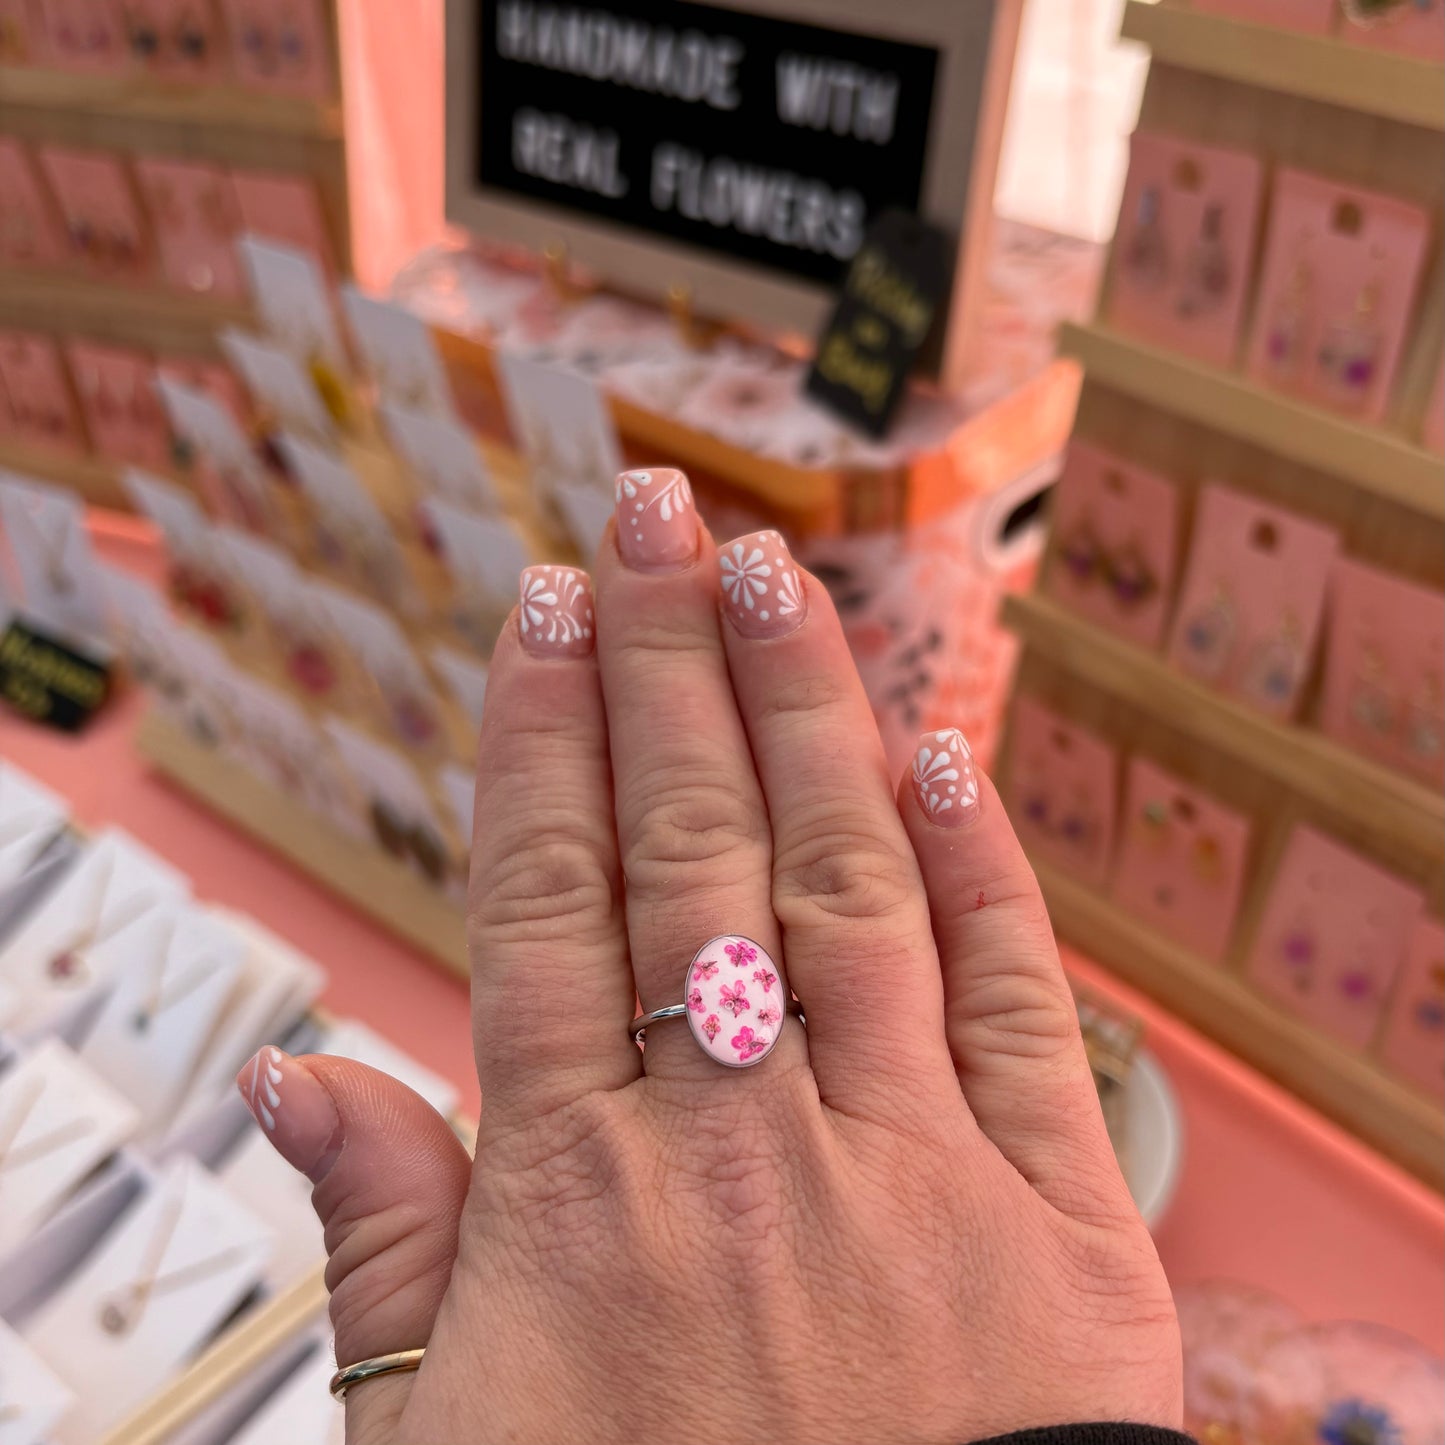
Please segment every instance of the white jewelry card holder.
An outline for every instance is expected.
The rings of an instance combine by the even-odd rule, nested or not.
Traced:
[[[561,484],[608,492],[623,462],[616,426],[598,387],[590,379],[564,367],[505,352],[499,356],[499,375],[512,429],[528,461],[534,486],[545,494],[553,495]]]
[[[229,1441],[228,1445],[302,1445],[346,1445],[346,1411],[330,1396],[329,1385],[336,1366],[329,1336],[318,1333],[311,1348],[266,1402]]]
[[[256,409],[276,427],[292,431],[316,445],[333,446],[336,439],[335,427],[311,377],[288,350],[230,327],[219,335],[219,343],[232,367],[239,375]]]
[[[310,253],[249,235],[241,237],[236,245],[249,279],[252,302],[266,333],[305,367],[318,358],[342,375],[349,371],[347,357],[337,326],[325,277]]]
[[[55,882],[75,853],[76,841],[68,831],[69,809],[64,799],[0,758],[0,945],[39,896]]]
[[[555,496],[568,532],[585,566],[590,566],[601,544],[607,524],[614,514],[613,496],[593,486],[582,486],[570,481],[557,483]]]
[[[412,312],[366,295],[349,282],[339,289],[352,340],[374,384],[379,402],[450,419],[454,414],[453,399],[445,368],[428,325]]]
[[[0,1256],[20,1245],[82,1181],[134,1134],[140,1122],[139,1111],[57,1040],[49,1039],[36,1045],[0,1074]]]
[[[444,645],[432,647],[428,655],[431,664],[465,714],[473,731],[481,726],[489,673],[487,666],[471,656]]]
[[[425,492],[436,495],[466,510],[495,513],[501,510],[501,502],[473,434],[449,416],[413,411],[392,404],[380,407],[381,420],[393,447]]]
[[[243,1133],[239,1144],[216,1170],[216,1176],[231,1195],[272,1228],[277,1246],[266,1267],[265,1283],[274,1294],[285,1290],[309,1271],[324,1266],[327,1258],[324,1232],[311,1203],[311,1187],[306,1178],[281,1159],[268,1137],[248,1118],[249,1126]]]
[[[246,964],[246,942],[221,919],[197,906],[181,903],[154,909],[93,950],[114,982],[77,1052],[84,1063],[127,1095],[140,1111],[143,1135],[155,1136],[171,1121]]]
[[[20,1032],[46,1024],[59,1027],[106,982],[102,964],[92,957],[100,944],[157,906],[185,899],[190,892],[188,878],[119,829],[107,829],[96,835],[80,854],[72,868],[27,917],[0,952],[0,977],[20,995],[20,1004],[10,1026]]]
[[[324,582],[314,582],[311,593],[325,610],[332,629],[370,677],[385,691],[401,689],[436,709],[435,691],[425,669],[407,637],[392,615],[372,602]]]
[[[8,473],[0,473],[0,530],[4,533],[20,579],[22,596],[21,615],[41,627],[93,647],[106,641],[105,601],[96,575],[96,560],[86,528],[83,503],[74,494]]]
[[[437,785],[443,799],[452,815],[456,836],[463,841],[464,848],[469,850],[473,834],[475,818],[475,799],[476,781],[475,770],[453,763],[447,763],[437,771]]]
[[[280,533],[280,522],[268,477],[251,444],[231,413],[210,395],[161,375],[154,384],[173,431],[193,448],[209,466],[221,488],[221,512],[273,537]]]
[[[327,1027],[312,1052],[330,1054],[355,1060],[391,1075],[415,1091],[445,1117],[450,1118],[455,1114],[459,1100],[457,1088],[367,1026],[355,1020],[341,1020]]]
[[[173,690],[160,693],[156,707],[203,744],[234,753],[235,731],[233,695],[236,682],[242,675],[219,644],[193,627],[175,626],[167,640],[167,658],[172,671]]]
[[[259,1283],[273,1245],[269,1229],[233,1200],[205,1170],[191,1160],[178,1160],[167,1166],[113,1225],[96,1248],[20,1328],[29,1346],[77,1392],[78,1401],[56,1432],[57,1445],[86,1445],[142,1403],[203,1345]]]
[[[192,493],[136,467],[130,467],[122,475],[122,485],[135,508],[155,523],[162,533],[169,558],[205,568],[214,565],[213,526]]]
[[[0,1445],[45,1445],[53,1429],[76,1401],[73,1393],[25,1343],[21,1337],[0,1320]]]
[[[478,515],[438,498],[427,499],[419,505],[440,544],[447,569],[462,594],[479,594],[493,603],[509,608],[515,603],[521,571],[534,560],[521,535],[504,519]]]

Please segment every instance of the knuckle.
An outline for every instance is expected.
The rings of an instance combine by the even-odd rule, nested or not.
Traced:
[[[1058,1056],[1075,1044],[1080,1035],[1075,1007],[1063,975],[1031,962],[1027,949],[993,950],[975,954],[950,991],[949,1012],[969,1032],[971,1044],[995,1055],[1044,1059]]]
[[[659,778],[639,808],[638,818],[624,849],[623,870],[629,886],[645,891],[672,886],[679,870],[695,871],[700,865],[713,865],[733,856],[755,867],[766,854],[769,842],[766,820],[749,803],[744,791],[732,780],[700,778],[692,765]]]
[[[813,726],[818,715],[839,709],[848,700],[848,690],[843,680],[833,673],[810,673],[777,683],[759,707],[759,717],[763,723],[781,724],[786,727],[796,721],[807,727]]]
[[[913,856],[892,842],[854,830],[823,828],[799,838],[778,852],[774,860],[773,895],[775,911],[786,929],[827,925],[843,920],[889,920],[901,918],[921,908],[921,889]]]
[[[475,946],[521,938],[532,940],[605,932],[610,923],[616,901],[614,884],[601,849],[583,838],[548,836],[523,842],[496,859],[474,889],[468,924],[469,941]]]

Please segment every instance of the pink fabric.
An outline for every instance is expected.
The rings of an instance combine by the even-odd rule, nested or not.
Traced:
[[[1079,979],[1142,1016],[1148,1044],[1164,1067],[1183,1107],[1186,1157],[1177,1196],[1156,1235],[1163,1261],[1176,1285],[1230,1277],[1291,1300],[1309,1320],[1355,1318],[1393,1325],[1438,1354],[1445,1350],[1445,1201],[1079,954],[1066,951],[1066,964]],[[463,1110],[478,1109],[466,990],[461,984],[144,770],[131,749],[130,731],[142,708],[135,695],[125,698],[80,742],[41,731],[0,712],[0,754],[70,797],[82,823],[116,822],[188,869],[200,896],[247,911],[323,964],[331,977],[323,1005],[370,1024],[461,1088]],[[159,562],[143,525],[127,521],[117,531],[107,522],[103,550],[110,561],[156,576]]]

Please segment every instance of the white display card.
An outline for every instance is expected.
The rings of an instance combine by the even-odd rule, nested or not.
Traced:
[[[24,613],[40,626],[83,640],[106,638],[105,606],[81,501],[75,494],[8,473],[0,473],[0,529],[4,532],[20,578]]]
[[[133,466],[122,474],[122,485],[136,509],[156,524],[162,532],[166,546],[172,557],[200,562],[208,562],[212,525],[192,492]]]
[[[612,494],[592,486],[583,486],[570,482],[562,482],[556,487],[555,495],[568,531],[586,566],[590,566],[601,544],[607,524],[614,514],[614,500]]]
[[[287,350],[232,328],[220,333],[219,342],[231,366],[239,375],[255,407],[276,427],[290,430],[319,445],[331,445],[335,437],[334,425],[310,375]]]
[[[469,655],[439,644],[430,651],[429,656],[431,663],[465,713],[473,728],[479,728],[482,720],[489,672],[487,666]]]
[[[440,836],[440,824],[421,776],[408,758],[397,749],[377,741],[337,718],[328,718],[323,725],[343,764],[365,797],[383,801],[406,823],[427,825]]]
[[[418,697],[431,700],[433,692],[429,679],[409,640],[392,615],[373,603],[325,583],[318,582],[312,585],[312,594],[324,607],[331,627],[370,675],[385,688],[402,687]]]
[[[396,406],[382,406],[380,415],[391,443],[423,491],[471,511],[496,512],[500,503],[475,438],[462,424],[448,417],[407,410]]]
[[[75,1396],[54,1372],[47,1367],[16,1333],[0,1320],[0,1445],[45,1445],[53,1430],[74,1404]]]
[[[237,1202],[196,1162],[183,1158],[172,1163],[114,1225],[99,1246],[29,1322],[24,1332],[28,1344],[80,1397],[56,1436],[58,1445],[89,1445],[148,1398],[197,1352],[259,1282],[272,1249],[271,1231]]]
[[[534,489],[550,495],[564,482],[610,495],[616,476],[624,467],[615,424],[596,383],[570,370],[505,352],[499,357],[499,372],[513,431],[529,462]]]
[[[391,1075],[420,1095],[445,1117],[450,1118],[457,1110],[459,1094],[454,1086],[366,1025],[356,1020],[344,1019],[331,1026],[311,1052],[350,1058]]]
[[[78,1052],[84,1062],[128,1096],[141,1112],[143,1129],[149,1133],[164,1127],[172,1117],[245,966],[246,946],[241,937],[221,919],[193,905],[178,904],[155,909],[95,949],[115,983]]]
[[[330,1345],[318,1342],[317,1347],[273,1394],[264,1407],[256,1413],[230,1441],[228,1445],[346,1445],[346,1411],[330,1396],[329,1385],[337,1367]]]
[[[322,1267],[327,1259],[323,1228],[312,1205],[310,1180],[283,1160],[261,1128],[253,1123],[248,1125],[239,1145],[216,1171],[216,1176],[231,1196],[271,1227],[277,1244],[266,1268],[265,1281],[274,1292],[283,1291],[308,1272]]]
[[[341,299],[353,341],[375,385],[379,402],[448,418],[453,415],[454,406],[445,368],[428,326],[418,316],[394,304],[370,297],[351,284],[341,286]]]
[[[13,765],[0,758],[0,890],[18,882],[69,821],[69,808],[65,800]]]
[[[107,829],[95,836],[65,878],[29,916],[0,953],[0,975],[22,998],[11,1027],[26,1028],[52,1018],[56,1012],[105,982],[103,961],[94,957],[97,947],[154,908],[187,898],[190,884],[184,875],[119,829]]]
[[[99,1164],[135,1133],[140,1121],[138,1110],[59,1042],[47,1038],[0,1074],[0,1256],[22,1243]]]
[[[474,771],[454,763],[448,763],[438,770],[437,781],[441,794],[452,814],[457,836],[465,841],[468,847],[473,836],[476,780]]]
[[[526,544],[510,523],[502,519],[478,515],[439,499],[427,499],[420,506],[440,544],[448,570],[464,592],[474,592],[510,606],[516,599],[521,571],[533,561]]]
[[[314,258],[307,251],[245,235],[236,244],[249,277],[252,300],[265,332],[304,366],[319,358],[343,376],[349,370],[324,274]]]

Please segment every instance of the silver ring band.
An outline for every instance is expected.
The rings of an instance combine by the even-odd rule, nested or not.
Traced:
[[[690,1011],[685,1003],[676,1003],[659,1008],[635,1018],[629,1025],[629,1035],[634,1042],[643,1042],[646,1031],[650,1024],[676,1018],[687,1018]],[[797,1018],[806,1025],[805,1015],[801,1005],[797,1000],[789,1000],[786,1011],[789,1015]]]

